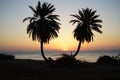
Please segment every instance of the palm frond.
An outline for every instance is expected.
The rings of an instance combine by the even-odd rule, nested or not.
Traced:
[[[60,21],[59,17],[58,19],[59,15],[50,15],[46,18],[53,20],[55,19],[56,20]]]
[[[90,13],[90,17],[93,17],[97,11],[95,11],[97,10],[93,11]]]
[[[73,25],[76,23],[80,23],[81,25],[81,22],[77,20],[72,20],[68,23],[73,23]]]
[[[77,15],[70,15],[76,18],[77,20],[81,20],[81,17],[80,16],[76,14]]]
[[[81,15],[81,20],[84,20],[85,18],[83,13],[80,9],[78,12],[80,17]]]
[[[54,5],[49,4],[47,5],[48,9],[49,10],[55,10]]]
[[[31,6],[29,6],[30,9],[36,14],[37,14],[37,11]]]
[[[98,19],[94,19],[96,20],[92,20],[91,23],[102,23],[102,20]]]
[[[26,17],[28,18],[23,19],[23,23],[24,22],[27,20],[32,18],[30,17]]]
[[[100,24],[94,23],[90,25],[97,27],[102,28],[102,25]]]
[[[93,20],[99,17],[101,15],[96,15],[94,16],[93,16],[89,19],[92,20]]]
[[[91,28],[97,32],[102,33],[102,31],[97,27],[93,27]]]
[[[41,2],[39,0],[37,7],[38,5],[38,9],[41,10]]]
[[[37,17],[39,13],[40,16],[41,12],[41,8],[42,10],[41,5],[41,4],[39,0],[37,7],[36,5],[36,10],[38,14],[36,15]]]

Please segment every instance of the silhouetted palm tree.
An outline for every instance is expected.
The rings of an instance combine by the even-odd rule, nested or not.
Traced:
[[[74,38],[79,41],[79,43],[76,53],[72,56],[75,57],[77,55],[80,49],[81,45],[81,43],[84,43],[85,41],[89,43],[89,42],[93,41],[93,37],[94,35],[92,31],[93,30],[97,31],[97,32],[101,33],[103,32],[99,29],[103,26],[102,25],[98,23],[102,23],[102,20],[98,19],[96,19],[100,16],[95,14],[96,13],[96,9],[94,12],[92,9],[87,8],[85,9],[80,10],[79,9],[78,14],[72,15],[70,15],[76,18],[76,19],[70,21],[70,23],[74,23],[73,24],[77,23],[77,25],[74,31],[73,30],[74,36]]]
[[[52,5],[49,3],[44,2],[42,5],[39,1],[38,4],[36,7],[36,9],[35,9],[31,6],[29,6],[32,11],[34,12],[33,17],[28,17],[23,20],[23,22],[27,20],[28,20],[30,21],[28,26],[27,27],[27,34],[30,34],[28,35],[33,37],[32,38],[33,42],[34,40],[38,40],[40,42],[41,48],[41,53],[43,58],[47,61],[49,60],[45,57],[43,49],[43,44],[45,43],[49,43],[49,41],[53,38],[59,37],[58,36],[58,34],[60,27],[59,25],[61,24],[56,21],[59,20],[58,15],[53,15],[53,13],[55,10],[54,5]]]

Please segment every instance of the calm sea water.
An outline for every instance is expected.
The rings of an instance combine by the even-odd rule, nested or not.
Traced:
[[[99,57],[104,55],[115,56],[119,54],[119,52],[113,51],[88,51],[90,52],[85,51],[83,52],[79,52],[79,54],[75,57],[78,59],[84,61],[92,62],[96,62],[96,61]],[[39,60],[43,60],[42,56],[41,56],[40,52],[17,52],[15,53],[10,53],[8,54],[14,55],[16,59],[28,59]],[[71,52],[45,52],[46,57],[53,57],[51,58],[56,59],[62,56],[60,55],[62,54],[71,54]]]

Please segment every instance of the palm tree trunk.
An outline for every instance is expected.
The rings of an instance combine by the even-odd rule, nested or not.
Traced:
[[[76,53],[72,56],[74,57],[78,54],[81,46],[81,41],[79,41],[78,47]]]
[[[43,49],[43,42],[41,40],[41,54],[44,59],[44,60],[48,62],[48,59],[45,57]]]

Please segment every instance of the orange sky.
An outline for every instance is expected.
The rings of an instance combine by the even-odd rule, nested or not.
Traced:
[[[78,9],[89,7],[89,8],[93,8],[93,10],[97,10],[97,14],[101,14],[99,18],[103,20],[103,24],[102,22],[103,28],[101,29],[103,32],[103,34],[95,33],[94,41],[90,43],[89,44],[85,42],[85,43],[81,45],[81,50],[103,50],[116,49],[120,49],[120,25],[119,23],[120,19],[120,15],[119,17],[120,11],[118,11],[120,8],[118,3],[120,2],[119,0],[111,0],[113,1],[106,0],[96,0],[92,2],[93,1],[85,0],[76,0],[76,2],[72,1],[72,0],[68,2],[63,0],[56,1],[52,0],[53,1],[49,0],[47,1],[55,5],[56,9],[55,15],[56,14],[60,15],[60,19],[61,27],[59,34],[58,33],[59,37],[55,39],[52,39],[49,44],[45,44],[44,48],[46,49],[44,50],[68,50],[72,51],[77,49],[78,43],[79,42],[74,39],[72,32],[75,28],[75,25],[70,24],[69,22],[72,18],[73,19],[70,15],[71,14],[76,14],[78,11]],[[28,36],[26,33],[26,28],[28,24],[28,22],[23,23],[22,21],[25,17],[32,16],[33,13],[32,12],[28,7],[28,5],[33,5],[31,6],[35,7],[38,1],[33,1],[15,0],[11,0],[11,2],[5,1],[0,1],[0,9],[1,13],[0,17],[0,51],[28,51],[39,50],[40,48],[40,44],[36,41],[32,41],[32,39],[28,37]],[[108,1],[109,1],[109,3],[108,5]],[[42,1],[44,0],[40,0]],[[101,5],[102,3],[102,7]]]

